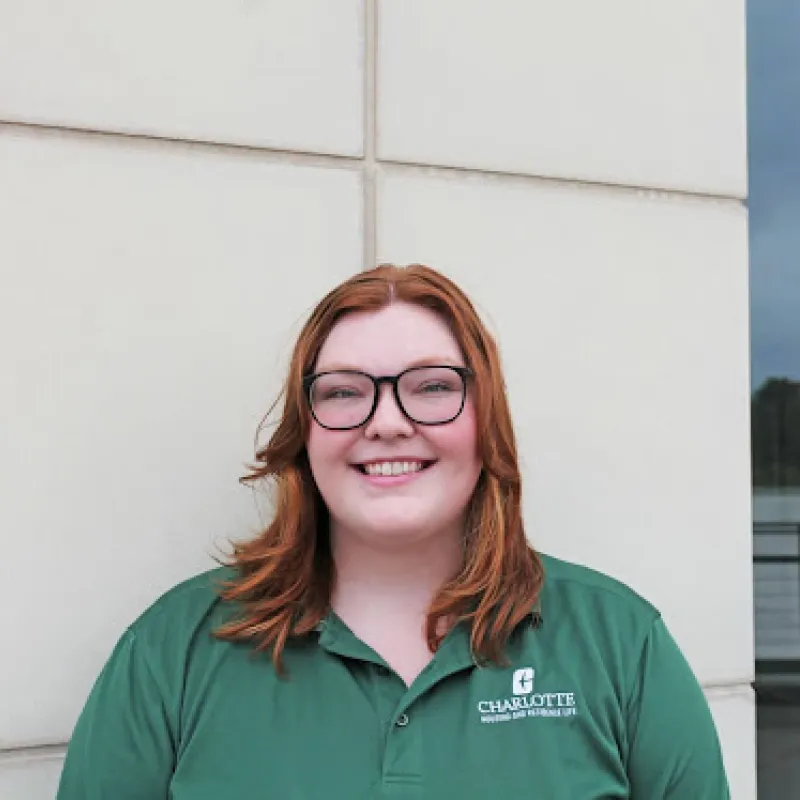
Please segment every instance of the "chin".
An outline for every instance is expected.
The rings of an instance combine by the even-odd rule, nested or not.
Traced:
[[[365,522],[361,528],[366,536],[375,541],[411,541],[425,539],[441,526],[431,525],[431,517],[421,518],[416,517],[399,519],[395,518],[373,518]]]

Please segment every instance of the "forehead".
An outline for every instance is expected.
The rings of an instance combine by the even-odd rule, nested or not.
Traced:
[[[316,371],[341,368],[356,368],[375,374],[391,374],[417,363],[439,363],[463,365],[464,360],[457,342],[446,323],[433,311],[405,303],[395,303],[379,311],[351,313],[337,322],[321,348],[315,367]]]

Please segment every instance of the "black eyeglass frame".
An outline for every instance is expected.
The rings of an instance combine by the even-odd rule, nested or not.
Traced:
[[[474,371],[468,367],[445,364],[433,364],[410,367],[394,376],[374,376],[359,370],[330,370],[304,376],[302,383],[305,396],[311,413],[316,422],[324,429],[338,431],[354,430],[367,424],[372,418],[377,408],[380,398],[380,386],[386,383],[391,384],[396,405],[406,418],[415,424],[430,426],[436,426],[448,424],[458,418],[462,412],[466,402],[468,378],[474,377]],[[406,410],[400,398],[399,389],[399,381],[406,373],[424,369],[449,369],[457,373],[462,378],[462,396],[460,405],[457,412],[448,419],[436,422],[426,422],[415,419]],[[363,376],[372,381],[374,387],[372,407],[363,421],[356,425],[344,427],[333,427],[323,424],[315,414],[311,394],[311,390],[316,379],[329,374],[349,374]]]

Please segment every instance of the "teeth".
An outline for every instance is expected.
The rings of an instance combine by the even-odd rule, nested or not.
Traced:
[[[422,469],[422,462],[417,461],[407,462],[402,462],[397,461],[393,462],[387,462],[373,463],[364,465],[365,472],[369,475],[376,476],[392,476],[416,472]]]

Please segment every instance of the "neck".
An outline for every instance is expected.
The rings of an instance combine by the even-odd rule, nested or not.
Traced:
[[[331,526],[331,544],[336,576],[332,600],[333,609],[347,622],[349,616],[363,617],[365,613],[372,617],[393,620],[400,618],[417,621],[424,619],[431,602],[443,584],[453,578],[462,566],[463,548],[460,530],[431,537],[408,544],[377,544],[353,533]]]

